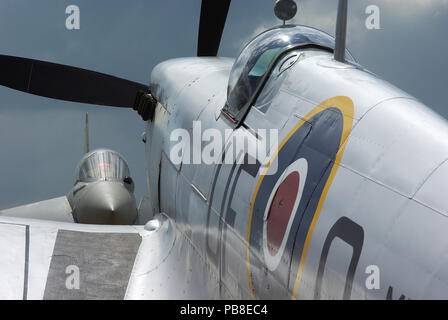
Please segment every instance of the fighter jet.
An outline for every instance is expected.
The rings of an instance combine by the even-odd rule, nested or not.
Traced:
[[[391,299],[448,298],[447,248],[448,202],[446,195],[448,176],[448,122],[416,99],[362,67],[345,47],[347,15],[347,0],[339,0],[335,38],[317,29],[286,23],[296,15],[297,5],[293,0],[278,0],[274,12],[283,23],[254,37],[235,59],[216,57],[231,0],[202,0],[197,57],[167,60],[152,69],[149,86],[93,71],[25,58],[0,55],[0,84],[13,89],[49,98],[136,110],[146,124],[144,135],[149,193],[144,210],[138,211],[136,225],[110,225],[123,222],[110,220],[113,204],[107,211],[108,219],[88,220],[104,210],[106,198],[116,202],[117,192],[112,200],[97,181],[86,187],[85,215],[73,215],[78,223],[37,219],[33,212],[0,217],[0,277],[2,298],[46,299]],[[214,147],[213,162],[195,159],[217,136],[225,137],[220,149]],[[111,164],[101,155],[86,155],[80,167],[80,188],[83,183],[83,164]],[[120,180],[119,187],[125,194],[127,172],[112,175]],[[266,154],[254,152],[259,144],[266,146]],[[247,147],[239,149],[237,143],[242,136]]]
[[[38,219],[67,222],[73,222],[89,224],[114,224],[129,225],[134,223],[137,217],[137,211],[134,193],[134,185],[127,162],[122,155],[115,151],[107,149],[100,149],[89,151],[88,124],[88,117],[86,113],[85,142],[85,154],[79,162],[76,168],[74,186],[66,196],[0,211],[0,215],[15,217],[32,217]]]

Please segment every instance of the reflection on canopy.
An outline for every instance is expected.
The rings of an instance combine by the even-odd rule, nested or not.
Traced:
[[[244,48],[235,62],[231,71],[228,86],[227,94],[226,110],[236,118],[239,112],[243,110],[253,96],[272,62],[279,55],[291,48],[311,45],[327,49],[332,51],[335,45],[334,38],[327,34],[319,30],[309,27],[294,25],[288,25],[267,30],[256,37]],[[346,56],[349,61],[355,61],[351,54],[346,50]]]
[[[110,150],[103,149],[93,151],[90,153],[85,155],[78,166],[76,173],[76,182],[87,182],[97,180],[122,180],[126,177],[130,177],[130,170],[124,158],[117,152]]]

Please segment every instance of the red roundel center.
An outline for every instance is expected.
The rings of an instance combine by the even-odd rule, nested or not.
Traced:
[[[278,187],[277,191],[276,191],[269,209],[267,221],[267,246],[271,256],[275,256],[277,253],[285,236],[285,234],[292,212],[296,200],[299,187],[300,177],[299,172],[295,171],[288,175]]]

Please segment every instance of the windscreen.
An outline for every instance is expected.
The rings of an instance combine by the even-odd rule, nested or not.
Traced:
[[[95,151],[88,155],[83,159],[78,167],[77,176],[77,181],[81,181],[86,182],[96,180],[124,180],[122,179],[131,175],[127,163],[119,153],[109,150],[98,150],[100,151]]]
[[[334,39],[330,36],[321,31],[308,27],[291,25],[274,28],[266,31],[254,38],[242,51],[234,64],[230,74],[228,86],[228,93],[225,111],[236,118],[242,109],[247,106],[253,96],[274,59],[289,48],[300,46],[312,45],[331,50],[334,46]],[[347,50],[346,54],[348,60],[353,61],[353,58]]]

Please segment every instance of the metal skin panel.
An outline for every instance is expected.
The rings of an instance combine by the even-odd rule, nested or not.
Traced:
[[[210,90],[214,86],[213,81],[205,84],[206,88],[202,87],[202,90],[194,90],[196,83],[202,79],[214,74],[218,77],[220,73],[227,78],[233,63],[233,59],[227,58],[181,58],[171,60],[161,63],[154,68],[151,74],[151,91],[159,102],[172,114],[180,105],[179,95],[183,93],[188,95],[189,100],[194,99],[209,98]],[[189,108],[193,108],[191,113],[195,115],[194,108],[201,108],[201,104],[193,105],[188,104]],[[188,90],[192,87],[193,91]]]
[[[0,296],[4,299],[40,299],[49,298],[115,299],[119,298],[130,299],[204,299],[219,298],[219,282],[217,274],[209,269],[205,256],[199,253],[190,240],[176,228],[176,223],[165,215],[157,215],[150,226],[111,226],[78,224],[10,217],[0,217],[0,228],[5,238],[2,242],[2,255],[0,259],[1,276],[3,285],[0,289]],[[70,290],[64,286],[69,275],[64,271],[69,264],[77,265],[80,270],[80,290]],[[113,248],[109,246],[111,240],[114,244]]]
[[[204,163],[202,165],[186,164],[182,164],[182,172],[186,178],[193,176],[191,180],[192,184],[208,199],[210,196],[210,188],[216,168],[215,162],[210,164]],[[226,123],[222,121],[216,121],[211,112],[203,112],[197,120],[201,123],[202,130],[214,129],[218,132],[223,132],[231,127]],[[215,100],[215,105],[223,105],[226,98],[222,95]],[[201,144],[202,150],[211,141],[202,141]],[[216,155],[217,158],[222,157],[222,150],[219,150]],[[223,138],[221,142],[223,147],[226,143]]]
[[[410,97],[408,94],[358,66],[334,61],[331,54],[324,52],[307,50],[303,55],[299,62],[294,65],[288,72],[288,76],[281,88],[291,94],[305,99],[316,105],[328,98],[341,95],[346,95],[350,97],[356,105],[353,118],[357,120],[361,119],[366,112],[380,102],[399,97]]]
[[[225,96],[230,69],[232,65],[232,60],[220,58],[200,58],[204,59],[204,63],[200,65],[196,59],[185,59],[175,60],[175,62],[180,64],[179,69],[175,72],[177,75],[176,85],[172,84],[167,88],[163,88],[163,94],[169,97],[161,101],[162,105],[170,111],[171,115],[168,125],[168,134],[174,130],[180,128],[187,130],[192,138],[193,136],[192,132],[193,122],[197,120],[208,106],[224,106],[225,100]],[[164,69],[164,63],[153,70],[154,78],[172,76],[173,73],[169,73],[171,68]],[[183,174],[192,182],[197,166],[193,165],[184,164],[182,170]],[[170,142],[170,139],[166,139],[164,145],[164,151],[169,156],[171,148],[175,142]],[[193,150],[193,139],[190,139],[191,151],[189,162],[191,164],[195,153],[200,153],[200,150]],[[219,67],[214,67],[210,63],[215,60]],[[182,80],[191,78],[191,74],[195,75],[194,80]],[[210,122],[212,120],[211,114],[207,114]],[[180,165],[176,165],[177,169],[180,170]],[[200,124],[206,126],[203,120]]]
[[[176,194],[176,184],[171,184],[171,190],[166,190],[165,186],[168,181],[175,181],[182,165],[169,163],[171,148],[175,142],[171,142],[168,134],[179,127],[185,129],[192,133],[192,121],[196,120],[201,116],[201,112],[209,105],[224,104],[228,75],[232,64],[232,59],[212,58],[190,59],[175,59],[177,69],[173,72],[172,64],[162,64],[156,67],[152,74],[152,81],[156,81],[154,93],[163,107],[168,110],[169,118],[163,140],[164,164],[161,168],[160,186],[165,190],[161,193],[161,211],[165,212],[172,216],[177,216],[179,222],[182,229],[189,233],[197,229],[194,225],[194,218],[198,218],[206,213],[206,205],[201,202],[208,191],[206,178],[211,179],[211,175],[206,175],[199,169],[195,177],[196,165],[183,164],[180,176],[181,181],[178,185]],[[204,239],[200,231],[195,233],[200,239]],[[204,247],[205,241],[197,241],[198,245]],[[197,212],[190,217],[187,212]],[[211,122],[211,116],[209,122],[211,128],[215,121]],[[150,147],[148,152],[154,152],[154,149]],[[173,210],[177,205],[178,213]],[[203,90],[205,85],[208,90]],[[171,77],[175,76],[175,80]],[[193,141],[189,142],[193,145]]]
[[[442,266],[446,261],[447,239],[443,235],[447,226],[448,220],[442,215],[379,184],[341,166],[321,213],[322,218],[316,228],[310,245],[309,254],[299,290],[298,298],[307,299],[315,298],[317,269],[322,262],[322,247],[331,229],[341,216],[348,218],[364,229],[364,240],[361,247],[361,254],[358,261],[349,299],[384,299],[388,298],[398,299],[403,295],[409,299],[432,298],[447,298],[447,275]],[[347,269],[338,272],[338,264],[331,264],[328,259],[325,268],[326,272],[334,273],[334,279],[338,280],[330,291],[342,294],[347,280]],[[381,273],[380,289],[376,290],[367,290],[365,284],[368,275],[365,271],[369,265],[377,265]],[[321,287],[319,298],[328,299],[333,297]],[[343,254],[337,247],[331,247],[330,252],[334,255]]]
[[[159,174],[161,161],[161,157],[163,149],[163,144],[165,137],[165,133],[168,122],[169,114],[159,102],[156,108],[153,122],[147,121],[146,132],[147,141],[145,145],[145,150],[147,177],[150,198],[151,196],[151,202],[153,206],[154,213],[160,212],[160,206],[159,201],[160,197],[159,192],[159,186],[160,176]]]
[[[342,165],[397,192],[409,198],[413,197],[417,191],[434,171],[448,158],[448,130],[445,120],[416,101],[408,99],[393,99],[379,104],[368,112],[353,130]],[[375,126],[379,127],[373,135],[372,130]]]
[[[2,284],[0,295],[1,299],[22,299],[26,294],[26,289],[27,285],[25,281],[25,277],[28,261],[26,246],[26,227],[23,225],[10,225],[0,224],[0,231],[4,238],[1,243],[2,258],[2,262],[0,265],[0,280]]]
[[[445,297],[447,279],[440,267],[445,243],[433,244],[434,250],[422,250],[437,237],[443,237],[442,231],[431,231],[430,226],[434,223],[445,226],[445,218],[429,208],[431,200],[425,199],[425,207],[412,198],[420,188],[424,191],[425,183],[432,183],[430,177],[445,160],[446,138],[439,133],[446,131],[447,123],[408,95],[358,66],[334,62],[330,53],[302,49],[303,56],[281,75],[281,84],[267,82],[266,89],[273,92],[260,97],[260,109],[252,107],[244,123],[251,128],[280,128],[279,141],[284,141],[280,171],[298,157],[306,158],[309,164],[321,169],[310,169],[297,217],[288,234],[288,240],[280,266],[273,271],[267,269],[263,251],[263,211],[278,174],[259,184],[261,171],[237,165],[217,165],[215,169],[199,165],[182,175],[175,190],[177,214],[182,216],[176,227],[203,254],[205,240],[206,264],[219,273],[221,298],[264,298],[379,299],[407,297]],[[195,77],[181,75],[186,60],[174,60],[163,63],[172,75],[180,75],[176,80],[163,78],[160,73],[153,79],[165,84],[174,80],[159,95],[174,107],[182,99],[182,108],[175,107],[171,119],[187,129],[191,128],[192,114],[198,114],[204,128],[215,127],[222,132],[227,126],[223,116],[216,120],[216,110],[221,107],[214,102],[215,86],[201,85],[201,96],[193,89],[168,97],[169,88],[183,88]],[[366,267],[377,264],[381,272],[381,286],[378,290],[366,288]],[[412,236],[420,224],[429,238]],[[300,136],[300,128],[309,128],[302,134],[301,142],[294,143],[295,132]],[[409,280],[422,273],[416,286]],[[201,185],[195,192],[191,179]],[[196,98],[202,110],[193,109]],[[387,152],[376,146],[387,144]],[[204,204],[208,205],[207,214],[203,216]],[[411,237],[415,244],[407,247]],[[290,144],[296,151],[287,151]],[[214,171],[210,185],[209,173]],[[437,131],[438,137],[429,139]],[[435,155],[431,160],[424,155]],[[418,153],[413,155],[411,145]],[[203,65],[208,69],[209,60]]]
[[[248,157],[255,159],[255,155],[251,154],[241,154],[233,160],[238,161],[241,157],[245,157],[246,165],[240,165],[236,163],[225,163],[216,166],[216,170],[210,191],[213,195],[212,201],[209,205],[208,220],[214,219],[218,218],[218,225],[211,228],[210,224],[207,225],[207,241],[217,233],[220,240],[217,253],[208,248],[208,252],[211,260],[219,262],[220,270],[219,270],[223,288],[227,289],[229,294],[235,298],[241,298],[248,297],[249,293],[248,289],[245,283],[241,283],[241,273],[244,262],[245,248],[241,245],[245,242],[242,234],[244,227],[248,221],[248,215],[242,215],[237,213],[248,212],[251,193],[251,189],[253,182],[253,178],[258,170],[259,164],[248,164]],[[226,145],[223,157],[228,153],[232,152],[236,152],[235,140],[238,136],[247,137],[248,144],[256,144],[257,138],[246,129],[240,127],[234,131]],[[217,228],[216,232],[213,228]]]
[[[215,274],[211,272],[205,259],[192,245],[191,241],[181,233],[174,222],[162,215],[157,215],[161,227],[154,231],[143,231],[142,236],[142,244],[136,258],[135,264],[127,290],[125,299],[219,299],[219,281]]]
[[[137,235],[144,228],[136,226],[106,226],[88,225],[24,218],[1,216],[0,221],[1,234],[5,237],[2,242],[2,255],[0,259],[1,276],[3,285],[0,289],[0,296],[4,299],[44,299],[44,292],[55,285],[59,287],[64,287],[66,293],[70,291],[64,285],[68,274],[64,273],[66,265],[62,270],[63,277],[49,285],[52,280],[49,276],[50,266],[55,256],[58,260],[58,254],[54,250],[58,231],[63,230],[77,233],[81,235],[87,235],[84,233],[105,235],[118,233]],[[83,270],[87,273],[90,265],[92,275],[99,270],[98,266],[102,264],[100,260],[90,259],[80,272],[82,277],[89,274],[82,275]],[[83,245],[79,241],[70,244],[78,247],[78,252],[88,256],[91,252],[89,245]],[[104,273],[115,271],[114,266],[109,264]],[[75,250],[69,250],[70,246],[65,246],[68,255],[75,255]],[[106,298],[106,295],[101,295],[101,290],[97,287],[98,299]],[[127,256],[125,252],[116,251],[113,255],[118,256]],[[85,290],[84,284],[81,280],[80,286]],[[102,257],[106,260],[111,257]],[[89,244],[95,246],[95,242]],[[106,254],[109,250],[103,250]]]
[[[43,298],[50,300],[61,299],[65,300],[70,299],[78,300],[83,299],[93,300],[100,299],[116,300],[124,297],[136,254],[141,242],[140,234],[130,233],[89,233],[76,231],[58,230]],[[67,270],[68,266],[75,266],[79,269],[79,289],[71,289],[67,287]]]
[[[178,178],[178,174],[175,168],[170,161],[167,155],[162,151],[162,158],[160,164],[160,179],[159,183],[160,199],[160,205],[163,209],[165,213],[174,218],[176,215],[175,207],[176,203],[176,193],[172,193],[172,190],[175,190]]]
[[[74,222],[72,212],[72,208],[66,196],[56,198],[42,201],[34,203],[7,209],[0,211],[0,215],[15,217],[32,217],[36,219],[40,219],[56,221],[67,222]]]
[[[448,204],[446,201],[446,193],[448,189],[448,180],[445,178],[448,177],[448,162],[444,161],[438,168],[434,170],[415,195],[414,199],[419,202],[448,217]]]
[[[326,180],[325,176],[329,173],[328,167],[338,151],[342,129],[342,115],[331,109],[321,112],[309,120],[311,124],[311,131],[306,125],[299,128],[283,147],[282,151],[278,157],[278,169],[276,174],[265,176],[258,190],[253,209],[254,214],[252,220],[250,238],[250,244],[255,256],[251,262],[251,266],[263,261],[262,247],[263,241],[264,208],[270,205],[267,202],[272,191],[272,187],[289,165],[299,159],[306,159],[308,166],[308,172],[306,177],[299,177],[307,180],[297,212],[305,212],[301,218],[297,213],[290,230],[296,230],[303,225],[307,230],[311,222],[306,221],[307,215],[305,209],[310,212],[310,219],[316,210],[317,202],[311,201],[321,180]],[[280,266],[266,276],[277,278],[281,285],[279,292],[273,294],[281,294],[288,285],[290,273],[289,267],[295,244],[295,237],[289,237],[286,243],[286,247],[282,257]],[[269,297],[272,291],[272,284],[276,280],[263,279],[263,272],[251,276],[258,280],[252,282],[254,294],[263,298]],[[335,131],[324,134],[328,126],[332,126]],[[316,140],[322,137],[327,137],[326,143]],[[305,237],[307,233],[299,231],[298,237]],[[317,151],[314,146],[325,146],[326,148]],[[305,239],[296,239],[300,244]],[[264,270],[261,266],[256,269]]]
[[[216,127],[215,110],[224,106],[228,76],[233,60],[218,58],[199,59],[202,64],[196,59],[178,59],[174,61],[179,67],[173,72],[172,67],[162,65],[155,68],[152,79],[163,79],[162,82],[166,81],[165,77],[171,77],[176,74],[176,82],[172,82],[167,88],[163,87],[163,92],[155,94],[162,96],[162,103],[167,105],[171,115],[168,126],[168,134],[174,129],[181,128],[188,130],[192,137],[192,122],[199,119],[203,130]],[[207,253],[206,244],[206,237],[202,227],[206,218],[208,207],[206,200],[209,194],[210,185],[212,181],[215,165],[199,165],[185,163],[185,158],[182,165],[168,165],[170,151],[173,143],[169,143],[169,136],[165,137],[164,151],[166,155],[166,165],[162,165],[161,187],[177,175],[176,171],[181,169],[176,187],[171,188],[177,192],[161,192],[162,202],[161,210],[173,216],[171,209],[175,203],[177,210],[175,214],[179,229],[183,231],[190,238],[201,255],[205,257]],[[217,127],[222,130],[230,127],[220,120]],[[193,161],[193,154],[190,155],[189,163]],[[202,112],[206,110],[213,110],[213,112]],[[193,146],[192,139],[189,144]],[[213,60],[216,64],[210,64]]]
[[[317,293],[320,299],[343,298],[348,271],[348,265],[353,256],[352,252],[347,256],[347,247],[354,251],[348,243],[336,237],[330,245],[328,258],[324,266],[321,290],[316,290],[316,282],[318,278],[318,270],[321,263],[324,244],[331,229],[341,217],[347,217],[364,228],[364,239],[360,259],[357,265],[351,291],[350,298],[355,299],[385,299],[387,290],[385,279],[382,276],[380,290],[366,290],[365,283],[367,276],[365,272],[367,265],[380,265],[381,275],[387,272],[378,259],[379,254],[387,245],[389,232],[388,228],[395,223],[396,218],[402,211],[409,199],[403,197],[397,193],[393,192],[386,188],[343,167],[340,167],[334,180],[333,185],[328,194],[320,215],[319,223],[317,224],[310,242],[307,259],[297,294],[297,299],[313,299]],[[339,260],[331,261],[331,256],[344,257]],[[325,282],[330,282],[331,286],[326,285]]]

